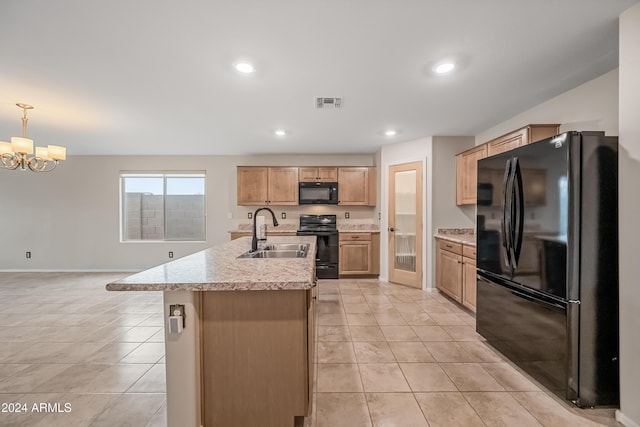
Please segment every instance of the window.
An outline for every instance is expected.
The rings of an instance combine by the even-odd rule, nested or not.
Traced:
[[[205,173],[124,173],[120,175],[121,195],[121,241],[205,241]]]

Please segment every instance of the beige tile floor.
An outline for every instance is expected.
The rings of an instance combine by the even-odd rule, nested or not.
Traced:
[[[443,296],[374,280],[353,279],[321,282],[318,302],[317,389],[313,414],[305,425],[322,427],[359,426],[579,426],[616,425],[612,410],[577,410],[545,392],[541,387],[487,346],[475,332],[473,316]],[[0,412],[0,426],[134,426],[166,426],[162,305],[162,295],[154,292],[106,292],[103,285],[124,275],[109,273],[0,273],[0,403],[27,403],[27,413]],[[59,404],[62,410],[69,404],[70,412],[34,412],[33,403]]]
[[[316,399],[315,412],[307,424],[319,427],[356,426],[441,426],[446,427],[465,426],[616,426],[613,409],[580,410],[556,398],[486,344],[476,332],[474,316],[444,296],[369,279],[320,281],[318,308],[318,330]]]
[[[0,273],[0,404],[7,404],[0,409],[0,426],[56,427],[97,426],[113,427],[120,426],[166,426],[165,406],[164,342],[161,293],[147,292],[107,292],[103,285],[125,275],[109,273]],[[47,412],[34,411],[34,402],[37,409],[42,404],[51,404]],[[26,404],[26,412],[16,412],[15,403]],[[66,403],[70,410],[64,413]]]

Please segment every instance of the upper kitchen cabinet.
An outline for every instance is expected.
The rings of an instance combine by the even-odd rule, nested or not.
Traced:
[[[298,167],[261,167],[239,166],[237,169],[237,204],[249,206],[262,205],[298,205]]]
[[[351,205],[376,206],[376,167],[338,167],[337,172],[338,192],[340,205]]]
[[[480,145],[456,155],[456,205],[472,204],[476,204],[477,182],[477,161],[487,156],[487,145]]]
[[[490,156],[497,154],[553,136],[557,135],[559,132],[559,124],[531,124],[490,141],[487,144],[487,155]]]
[[[508,151],[524,145],[557,135],[559,131],[560,124],[531,124],[465,151],[456,155],[456,205],[476,204],[478,179],[477,161],[483,158]],[[503,171],[499,171],[493,176],[482,176],[480,182],[493,185],[485,187],[491,192],[490,188],[497,189],[502,187],[498,184],[503,178]],[[532,196],[528,202],[530,206],[539,206],[544,204],[544,196],[531,191]],[[544,181],[544,176],[539,176],[535,182]],[[493,199],[494,203],[500,199],[495,193]]]
[[[299,167],[299,182],[337,182],[338,178],[338,167]]]

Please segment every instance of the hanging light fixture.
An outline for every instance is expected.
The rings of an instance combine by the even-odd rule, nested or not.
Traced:
[[[33,106],[21,103],[16,103],[18,107],[23,109],[22,125],[23,129],[22,137],[11,137],[11,142],[0,141],[0,167],[7,169],[14,170],[18,168],[25,171],[28,167],[31,171],[38,172],[47,172],[53,170],[57,165],[60,160],[66,160],[66,148],[61,146],[49,145],[46,147],[35,147],[35,156],[33,140],[26,137],[27,121],[27,110],[33,109]]]

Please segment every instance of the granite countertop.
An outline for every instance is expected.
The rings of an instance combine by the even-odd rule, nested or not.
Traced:
[[[310,243],[307,258],[282,258],[258,259],[246,258],[238,259],[237,257],[250,249],[251,237],[243,237],[141,272],[105,285],[108,291],[233,291],[256,290],[298,290],[309,289],[315,286],[315,262],[316,238],[311,236],[271,236],[266,241],[273,243]]]
[[[380,229],[378,224],[368,223],[344,223],[338,222],[337,226],[339,233],[364,233],[368,232],[373,233],[379,233]]]
[[[368,232],[375,233],[380,233],[379,225],[371,223],[347,223],[338,221],[337,230],[342,233],[364,233]],[[276,227],[269,223],[267,225],[267,232],[271,234],[296,232],[299,227],[298,223],[280,223],[280,225]],[[236,229],[230,231],[230,233],[250,233],[252,228],[252,224],[239,224]]]
[[[469,228],[448,228],[440,229],[440,227],[434,237],[440,239],[446,240],[471,246],[476,246],[476,236],[473,229]]]

